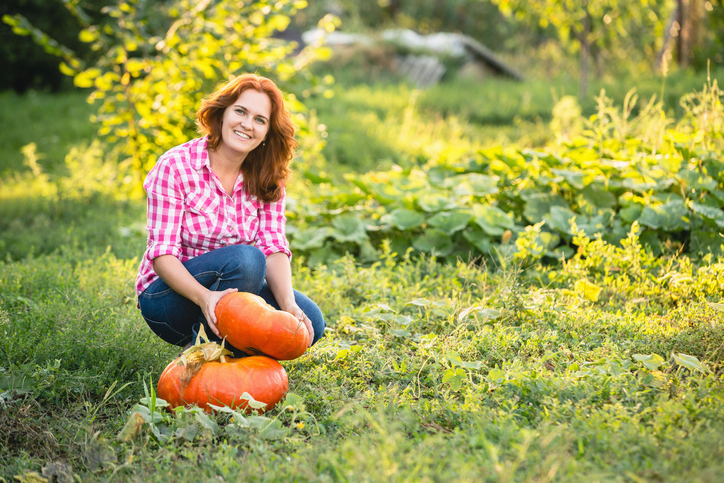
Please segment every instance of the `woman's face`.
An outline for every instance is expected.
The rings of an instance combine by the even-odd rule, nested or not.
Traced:
[[[225,109],[222,121],[221,149],[229,149],[245,158],[248,154],[264,141],[270,128],[270,122],[272,107],[271,100],[267,94],[253,89],[247,89],[241,93],[236,101]]]

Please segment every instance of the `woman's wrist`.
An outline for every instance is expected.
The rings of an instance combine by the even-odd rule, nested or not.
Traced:
[[[284,311],[289,311],[297,306],[296,302],[292,297],[291,299],[283,300],[279,302],[280,308]]]

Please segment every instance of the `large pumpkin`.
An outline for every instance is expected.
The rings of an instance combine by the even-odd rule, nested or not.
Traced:
[[[274,359],[263,356],[254,356],[236,359],[221,357],[221,360],[206,360],[203,351],[199,350],[185,357],[180,357],[169,364],[163,372],[158,382],[157,391],[159,397],[167,401],[171,407],[197,405],[207,412],[211,412],[210,404],[245,409],[249,413],[248,400],[240,397],[245,392],[252,396],[255,400],[266,404],[259,412],[272,409],[284,396],[288,390],[288,379],[284,368]]]
[[[309,345],[310,335],[304,323],[300,321],[291,314],[276,309],[265,302],[263,298],[253,294],[244,292],[235,292],[225,296],[218,302],[215,312],[219,331],[231,345],[245,352],[252,354],[263,354],[279,360],[290,360],[300,357],[305,351]]]

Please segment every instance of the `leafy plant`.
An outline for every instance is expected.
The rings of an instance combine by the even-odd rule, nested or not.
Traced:
[[[317,206],[299,205],[294,217],[305,225],[291,235],[293,248],[307,253],[314,263],[329,261],[346,252],[371,261],[384,239],[389,239],[394,252],[403,253],[410,247],[417,252],[443,257],[469,259],[509,252],[519,258],[569,258],[573,252],[575,226],[592,239],[598,234],[607,242],[620,243],[636,222],[644,229],[640,239],[659,254],[665,247],[684,246],[692,253],[719,252],[716,230],[724,230],[724,189],[720,159],[724,146],[715,128],[722,113],[720,95],[715,81],[701,92],[683,98],[688,113],[676,127],[653,97],[633,114],[638,98],[632,90],[618,109],[602,92],[598,99],[598,112],[584,121],[588,127],[568,143],[541,151],[494,148],[481,150],[471,159],[460,160],[432,159],[420,167],[398,168],[386,171],[346,175],[347,184],[331,184],[329,179],[311,174],[306,177],[320,188],[311,199]]]

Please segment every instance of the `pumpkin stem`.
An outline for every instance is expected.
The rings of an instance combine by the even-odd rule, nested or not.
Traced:
[[[184,365],[185,369],[181,379],[182,387],[186,385],[199,371],[205,363],[219,360],[222,363],[227,363],[226,356],[231,356],[234,354],[224,347],[225,343],[225,337],[220,344],[209,341],[203,325],[201,325],[199,331],[195,344],[183,352],[178,363]]]

